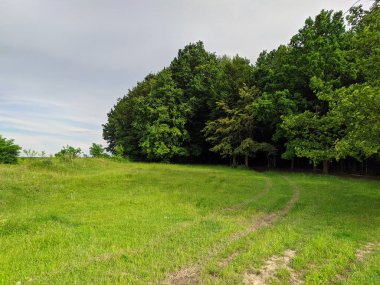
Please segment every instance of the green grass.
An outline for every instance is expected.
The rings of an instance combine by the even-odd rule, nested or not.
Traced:
[[[0,166],[0,284],[134,284],[161,283],[180,270],[197,268],[196,281],[202,284],[241,284],[245,274],[257,272],[274,255],[281,256],[285,250],[292,249],[297,253],[287,266],[279,266],[266,282],[274,284],[292,284],[292,272],[307,284],[380,284],[380,182],[320,175],[269,172],[261,173],[250,170],[225,167],[132,163],[123,163],[100,159],[79,159],[72,164],[46,159],[22,161],[19,165]],[[269,216],[285,208],[297,189],[300,193],[299,199],[289,211],[265,224],[259,224]],[[357,250],[371,242],[376,246],[361,260],[356,257]],[[253,230],[246,230],[256,223],[261,225]]]

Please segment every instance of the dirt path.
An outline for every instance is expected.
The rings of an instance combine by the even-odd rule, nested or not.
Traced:
[[[357,250],[355,254],[355,259],[354,263],[360,263],[365,261],[369,256],[370,255],[374,253],[375,251],[380,249],[380,244],[376,244],[371,242],[368,242],[368,243],[358,249]],[[336,280],[337,282],[341,282],[347,279],[347,277],[352,269],[352,264],[344,270],[345,271],[340,274],[336,274]]]
[[[358,249],[355,255],[357,261],[362,262],[368,257],[368,255],[372,254],[376,249],[376,245],[374,243],[370,242],[364,246]]]
[[[273,184],[271,179],[269,177],[263,176],[265,182],[265,186],[261,191],[250,198],[239,203],[213,212],[203,217],[194,220],[189,222],[182,223],[168,231],[163,235],[157,238],[153,239],[142,247],[141,249],[136,249],[133,253],[135,254],[142,253],[146,248],[153,247],[153,248],[161,243],[166,238],[170,236],[186,229],[202,221],[217,217],[219,215],[224,212],[231,212],[236,211],[249,204],[261,198],[269,192]],[[30,283],[46,279],[64,272],[88,266],[94,263],[102,262],[106,262],[113,259],[119,258],[126,254],[131,253],[126,249],[121,249],[116,252],[106,252],[102,254],[92,257],[88,260],[76,265],[74,268],[69,264],[65,265],[60,269],[27,279],[23,282]],[[183,275],[187,275],[184,272]]]
[[[170,236],[184,230],[201,222],[207,220],[211,219],[216,217],[222,213],[227,212],[231,212],[236,211],[249,204],[261,198],[269,192],[273,185],[272,181],[269,177],[263,176],[265,180],[265,184],[264,188],[260,192],[253,196],[249,199],[234,205],[215,211],[205,216],[199,218],[192,221],[186,222],[180,224],[168,231],[163,235],[155,239],[144,245],[144,249],[148,247],[153,246],[159,245],[161,241]]]
[[[277,279],[276,276],[277,271],[281,268],[285,268],[290,274],[290,280],[291,284],[302,284],[298,275],[290,266],[291,261],[295,257],[296,253],[294,250],[287,249],[281,256],[275,255],[271,257],[267,260],[262,268],[260,268],[258,272],[252,273],[245,273],[243,276],[243,280],[244,284],[255,285],[265,285],[268,281]]]
[[[226,244],[228,245],[244,237],[257,230],[266,226],[269,226],[279,219],[280,217],[284,216],[292,209],[299,198],[300,192],[299,187],[292,181],[286,177],[284,177],[291,187],[293,191],[293,195],[284,208],[283,208],[277,212],[267,215],[258,219],[257,221],[247,228],[228,237],[224,240],[219,243],[215,244],[210,250],[206,258],[205,258],[197,264],[180,270],[168,276],[163,282],[163,284],[171,285],[192,284],[197,284],[199,280],[198,280],[202,266],[208,262],[217,255],[225,248]],[[227,258],[219,262],[219,265],[223,266],[227,266],[231,262],[241,253],[235,252]]]
[[[251,203],[260,199],[269,192],[273,185],[272,180],[268,177],[263,176],[266,181],[265,188],[264,186],[263,190],[249,199],[242,202],[226,208],[222,209],[221,212],[225,212],[237,210]]]
[[[193,221],[183,223],[169,231],[165,233],[165,235],[151,242],[156,245],[158,242],[162,240],[166,237],[176,233],[178,233],[178,231],[184,230],[202,221],[208,220],[216,217],[222,213],[227,212],[231,212],[236,211],[249,204],[261,198],[269,192],[273,185],[272,181],[269,177],[263,176],[265,180],[265,184],[264,188],[260,192],[253,196],[249,199],[228,207],[215,211],[205,216],[200,218]]]
[[[243,278],[244,284],[249,285],[263,285],[268,284],[271,280],[279,282],[281,281],[275,276],[279,269],[286,269],[289,273],[289,280],[291,284],[302,284],[305,282],[301,278],[300,273],[295,271],[290,265],[292,259],[296,256],[296,252],[292,250],[288,249],[281,255],[275,255],[269,258],[261,268],[255,272],[248,272],[244,273]],[[371,254],[375,251],[377,247],[376,244],[370,242],[358,249],[355,254],[356,262],[364,262],[368,257]],[[336,276],[336,281],[341,282],[345,280],[345,278],[349,272],[349,268],[342,274]]]

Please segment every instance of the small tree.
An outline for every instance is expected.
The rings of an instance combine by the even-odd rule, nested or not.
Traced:
[[[8,164],[12,164],[17,162],[17,158],[20,152],[21,148],[21,147],[15,144],[13,139],[9,139],[3,138],[0,134],[0,163]]]
[[[90,148],[90,155],[93,157],[99,158],[102,157],[108,157],[108,156],[105,152],[105,150],[101,144],[99,144],[93,143],[91,147]]]
[[[114,149],[114,152],[112,156],[113,159],[120,161],[124,160],[125,156],[125,151],[124,147],[120,144],[117,144]]]
[[[62,148],[59,152],[54,155],[57,157],[66,160],[72,161],[76,158],[80,156],[81,152],[81,149],[79,148],[75,148],[71,146],[67,145],[67,146]]]

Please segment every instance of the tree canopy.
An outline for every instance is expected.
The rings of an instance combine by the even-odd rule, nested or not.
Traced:
[[[303,27],[285,44],[272,51],[263,51],[253,65],[248,59],[237,55],[233,57],[219,56],[206,50],[202,42],[191,43],[179,50],[177,55],[167,67],[155,74],[150,74],[118,101],[108,114],[108,121],[103,126],[103,135],[108,144],[107,150],[114,153],[117,146],[122,146],[123,154],[133,159],[153,161],[188,161],[211,162],[220,159],[227,159],[236,165],[241,157],[248,166],[248,159],[256,156],[277,159],[307,161],[316,167],[322,164],[326,173],[330,164],[346,160],[360,162],[379,159],[380,145],[380,91],[380,16],[378,0],[366,11],[360,6],[352,7],[344,20],[344,13],[324,10],[313,18],[307,18]]]

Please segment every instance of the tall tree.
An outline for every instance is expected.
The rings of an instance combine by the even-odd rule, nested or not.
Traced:
[[[341,126],[343,135],[335,141],[336,159],[352,157],[360,161],[380,154],[380,87],[367,84],[355,84],[348,87],[344,87],[336,90],[329,96],[326,99],[329,103],[330,110],[326,117],[330,120],[338,121]]]
[[[143,81],[138,83],[133,89],[129,90],[127,95],[120,99],[118,101],[107,115],[108,119],[107,123],[103,125],[103,137],[108,143],[107,150],[115,154],[115,147],[118,145],[122,146],[125,154],[133,158],[142,159],[144,155],[139,144],[145,126],[145,122],[142,116],[143,116],[145,107],[145,101],[151,91],[154,75],[150,74]]]
[[[335,142],[341,135],[340,124],[332,118],[307,111],[301,114],[299,114],[286,116],[281,124],[281,127],[287,140],[286,145],[286,151],[283,155],[284,158],[292,158],[294,154],[298,157],[302,157],[306,158],[316,167],[319,163],[323,162],[323,172],[327,174],[329,166],[329,162],[336,157]]]
[[[204,139],[201,132],[205,125],[211,111],[209,107],[211,99],[215,93],[213,82],[218,75],[217,59],[215,54],[210,53],[205,50],[203,42],[199,42],[187,44],[184,48],[179,50],[177,57],[172,60],[169,67],[171,71],[173,80],[178,88],[182,90],[184,100],[188,103],[189,107],[188,119],[186,123],[186,129],[189,135],[189,140],[187,140],[187,147],[189,155],[196,158],[208,153],[209,144]]]
[[[289,45],[291,49],[291,58],[296,66],[295,75],[304,81],[299,91],[310,101],[312,110],[321,111],[324,106],[319,104],[320,100],[316,97],[316,93],[310,85],[311,79],[316,77],[331,85],[335,88],[346,86],[354,82],[356,75],[353,63],[347,59],[347,55],[349,48],[349,36],[346,31],[344,21],[342,16],[342,12],[337,12],[322,10],[314,19],[309,18],[305,21],[305,25],[299,31],[291,40]]]
[[[252,157],[259,151],[267,150],[269,152],[274,152],[274,148],[269,148],[269,144],[256,141],[254,136],[255,124],[253,113],[253,103],[258,99],[258,90],[255,88],[244,87],[240,89],[239,98],[235,104],[231,106],[226,102],[222,101],[218,102],[218,107],[226,114],[215,120],[207,122],[204,132],[207,140],[214,146],[210,150],[216,152],[223,157],[232,157],[232,165],[237,166],[237,158],[240,154],[245,157],[245,165],[249,167],[249,157]]]
[[[350,13],[347,18],[351,28],[350,31],[351,38],[350,39],[351,49],[348,58],[356,63],[355,67],[358,73],[359,83],[368,82],[379,84],[380,78],[380,0],[375,0],[369,11],[363,10],[361,6],[351,8]]]
[[[169,69],[163,69],[156,77],[153,81],[152,89],[144,103],[145,107],[144,111],[145,115],[145,128],[139,143],[143,153],[151,160],[159,160],[170,161],[173,157],[180,156],[187,156],[188,154],[185,145],[189,138],[188,132],[185,127],[187,116],[190,110],[188,104],[184,102],[183,91],[177,87],[173,80]]]

